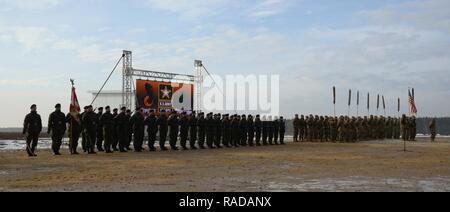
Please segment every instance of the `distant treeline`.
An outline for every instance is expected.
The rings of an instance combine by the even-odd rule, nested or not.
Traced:
[[[437,130],[438,134],[443,135],[450,135],[450,117],[445,117],[447,118],[436,118],[437,128]],[[417,121],[417,132],[420,134],[428,134],[430,133],[428,127],[430,122],[432,118],[425,117],[427,118],[418,118]]]

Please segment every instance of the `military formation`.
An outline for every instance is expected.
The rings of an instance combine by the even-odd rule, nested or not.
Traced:
[[[293,121],[294,133],[294,142],[338,142],[342,143],[363,141],[391,139],[398,139],[402,138],[406,141],[414,141],[416,134],[416,122],[415,117],[408,117],[405,115],[401,118],[377,116],[354,117],[342,116],[338,117],[320,116],[315,115],[303,116],[296,115]]]
[[[108,107],[98,108],[96,113],[92,106],[86,106],[81,114],[64,114],[61,110],[61,104],[56,104],[54,112],[50,114],[48,122],[48,133],[52,140],[51,148],[54,155],[61,155],[60,151],[63,138],[67,131],[69,139],[69,153],[77,156],[78,144],[80,137],[82,150],[88,154],[95,154],[99,152],[111,153],[116,152],[126,152],[130,151],[141,152],[145,150],[144,141],[147,140],[148,151],[157,151],[156,144],[158,140],[160,151],[167,151],[166,143],[168,142],[171,150],[187,150],[225,148],[237,148],[243,146],[250,146],[285,145],[286,122],[283,117],[278,118],[264,117],[249,115],[237,115],[205,113],[167,112],[157,113],[153,110],[146,114],[142,108],[137,108],[134,113],[124,107],[119,110]],[[36,105],[31,105],[31,112],[25,117],[23,133],[27,141],[27,152],[30,157],[34,157],[39,135],[42,130],[42,121],[37,111]]]

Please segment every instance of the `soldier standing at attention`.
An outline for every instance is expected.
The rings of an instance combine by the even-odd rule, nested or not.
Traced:
[[[231,146],[231,123],[228,114],[225,114],[223,119],[222,122],[222,133],[223,141],[222,143],[224,147],[230,148]]]
[[[401,126],[401,132],[403,141],[407,141],[408,140],[407,135],[408,135],[407,131],[408,133],[408,119],[405,114],[402,117],[400,122]]]
[[[51,147],[54,155],[61,155],[60,153],[60,149],[62,144],[62,140],[65,134],[66,130],[66,121],[65,114],[61,112],[61,104],[56,104],[54,112],[50,114],[48,121],[48,128],[47,132],[50,136],[51,134],[52,143]]]
[[[249,115],[247,120],[248,132],[248,142],[249,146],[253,147],[254,146],[254,142],[255,128],[253,117],[252,115]]]
[[[257,146],[261,146],[261,132],[262,124],[260,119],[260,115],[256,115],[256,117],[254,123],[255,138],[256,144]]]
[[[100,116],[100,122],[103,128],[104,142],[104,149],[105,153],[109,153],[107,154],[113,153],[112,148],[111,150],[115,131],[114,128],[114,117],[111,113],[110,106],[108,106],[105,108],[106,112]]]
[[[42,129],[42,121],[40,116],[37,112],[37,107],[34,103],[30,108],[31,112],[27,115],[26,116],[24,122],[23,135],[25,135],[27,146],[26,145],[26,150],[27,152],[29,157],[36,157],[35,151],[38,143],[39,135],[41,133]]]
[[[429,126],[429,128],[431,136],[431,141],[434,142],[435,142],[435,140],[437,133],[436,119],[434,118],[430,121]]]
[[[93,108],[92,106],[88,106],[88,110],[87,111],[83,116],[82,118],[84,129],[86,136],[86,146],[88,154],[96,154],[95,150],[96,140],[97,123],[98,121],[97,115],[94,113]]]
[[[307,139],[307,128],[306,121],[304,115],[302,115],[299,121],[299,141],[305,142]]]
[[[130,109],[128,109],[126,110],[127,124],[128,128],[127,128],[125,149],[128,151],[132,150],[130,146],[133,139],[133,127],[130,121],[132,113]]]
[[[121,111],[115,118],[116,127],[118,138],[119,147],[119,151],[123,153],[127,152],[127,149],[126,149],[128,142],[128,134],[129,124],[129,120],[126,114],[126,107],[122,107],[121,110]]]
[[[133,141],[134,147],[134,151],[137,152],[141,152],[144,150],[143,145],[144,136],[145,130],[145,118],[143,114],[143,111],[139,106],[131,117],[130,119],[130,123],[134,136],[134,143]]]
[[[83,123],[82,118],[83,118],[85,113],[87,113],[88,107],[89,106],[85,106],[83,111],[80,116],[81,117],[80,121],[81,119],[81,126],[82,134],[81,132],[82,140],[82,148],[83,152],[85,152],[86,153],[88,149],[87,146],[87,137],[85,131],[85,127]]]
[[[206,123],[206,143],[208,147],[208,148],[212,149],[214,148],[213,144],[215,127],[214,126],[214,122],[213,115],[214,114],[211,113],[207,114]]]
[[[169,142],[171,149],[175,151],[179,150],[176,144],[178,139],[179,129],[179,122],[178,115],[176,112],[172,112],[168,120],[168,124],[170,129],[169,134]]]
[[[189,133],[190,149],[192,150],[196,150],[197,148],[196,146],[197,136],[198,138],[197,134],[198,128],[197,119],[195,111],[193,111],[190,115],[188,121],[189,129]]]
[[[205,149],[205,145],[206,131],[206,122],[203,111],[202,113],[199,113],[199,117],[197,121],[198,130],[199,148],[201,149]]]
[[[147,127],[148,139],[148,143],[149,151],[154,152],[152,151],[156,151],[155,145],[157,133],[158,131],[158,127],[155,114],[153,110],[152,111],[151,109],[150,114],[145,120],[145,124]]]
[[[413,141],[416,141],[417,131],[416,121],[416,117],[414,115],[412,118],[411,116],[410,127],[410,133],[411,139],[409,140]]]
[[[278,145],[278,142],[279,134],[280,128],[279,130],[280,124],[278,118],[279,117],[275,117],[273,122],[273,126],[274,144],[277,145]]]
[[[214,143],[217,148],[222,148],[221,144],[222,134],[222,118],[221,114],[218,114],[215,119],[215,136]]]
[[[284,119],[283,116],[281,116],[279,122],[278,120],[279,128],[278,127],[279,131],[280,132],[276,132],[279,133],[280,137],[280,143],[281,145],[285,145],[284,139],[286,130],[286,124]]]
[[[232,121],[231,120],[232,137],[232,145],[237,148],[238,146],[239,148],[239,120],[237,115],[234,115]]]
[[[118,110],[116,107],[113,111],[113,129],[113,140],[112,147],[113,151],[119,151],[118,147],[119,141],[118,132],[118,127],[115,119],[118,115]]]
[[[242,115],[240,121],[240,128],[239,126],[240,132],[240,145],[243,146],[247,146],[248,131],[247,127],[247,119],[246,115]]]
[[[264,146],[267,146],[268,145],[267,141],[268,137],[268,122],[265,116],[263,116],[262,123],[262,141]]]
[[[167,139],[168,123],[167,119],[166,114],[167,113],[163,112],[158,116],[157,123],[159,127],[159,139],[160,147],[161,151],[165,151],[169,150],[165,147],[166,139]]]
[[[299,116],[300,115],[296,114],[294,119],[293,122],[294,135],[293,140],[295,142],[299,142],[299,138],[300,122]]]
[[[311,115],[306,119],[307,133],[307,140],[310,142],[314,141],[313,140],[313,115]]]
[[[103,112],[103,107],[99,107],[101,108],[98,108],[97,119],[98,117],[97,129],[97,133],[96,131],[97,138],[96,142],[97,150],[101,152],[104,152],[103,146],[104,136],[103,127],[101,122],[100,121],[100,117],[102,116]]]
[[[78,155],[79,153],[77,152],[78,144],[79,139],[81,131],[81,118],[80,114],[76,114],[76,117],[75,117],[70,113],[68,113],[66,117],[66,121],[68,124],[69,147],[70,154],[73,155]]]
[[[271,116],[269,116],[267,123],[267,129],[268,139],[268,143],[269,145],[273,145],[274,129],[274,124]]]
[[[180,131],[180,144],[183,150],[188,150],[187,145],[187,141],[189,134],[189,121],[186,112],[182,112],[181,117],[179,121]]]

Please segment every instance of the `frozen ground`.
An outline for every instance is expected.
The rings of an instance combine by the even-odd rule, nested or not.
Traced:
[[[423,139],[407,145],[407,152],[403,152],[403,141],[380,141],[351,144],[317,143],[290,143],[284,146],[274,146],[232,149],[168,152],[124,153],[70,156],[66,154],[60,157],[53,157],[47,148],[39,150],[37,158],[28,158],[23,150],[0,150],[0,191],[450,191],[450,143],[448,138],[440,138],[437,143],[430,143]]]

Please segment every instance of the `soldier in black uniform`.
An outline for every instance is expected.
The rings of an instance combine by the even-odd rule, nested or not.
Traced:
[[[280,129],[279,128],[280,124],[278,119],[276,116],[273,122],[273,140],[275,145],[278,145],[279,133]]]
[[[240,145],[243,146],[247,146],[247,140],[248,136],[247,131],[247,120],[246,115],[242,115],[240,121],[239,125],[241,126],[239,127],[240,133]]]
[[[78,155],[79,153],[77,152],[78,144],[79,139],[81,131],[81,118],[80,114],[73,115],[70,113],[68,113],[66,117],[66,121],[68,124],[69,147],[70,154],[74,155]]]
[[[222,115],[220,113],[216,115],[215,122],[215,133],[214,144],[216,148],[224,148],[221,146],[222,134]]]
[[[269,145],[273,145],[274,129],[274,124],[271,116],[269,116],[269,120],[267,122],[267,127],[268,141]]]
[[[170,129],[169,134],[169,143],[172,150],[178,150],[178,148],[176,145],[178,139],[179,129],[179,123],[178,114],[175,113],[177,112],[174,112],[173,111],[168,120],[168,124]]]
[[[198,126],[197,119],[195,111],[193,111],[190,115],[188,119],[189,131],[189,137],[190,145],[190,149],[193,150],[197,149],[196,145],[197,137]]]
[[[60,153],[60,149],[62,144],[62,140],[65,134],[66,130],[66,119],[65,114],[61,112],[61,104],[56,104],[54,112],[50,114],[48,121],[48,128],[47,132],[50,136],[51,134],[52,143],[51,147],[54,155],[61,155]]]
[[[167,117],[165,112],[163,112],[158,116],[157,123],[159,127],[159,138],[160,148],[162,151],[166,151],[168,150],[165,146],[166,141],[167,137],[168,125]]]
[[[90,154],[96,154],[95,150],[96,140],[97,123],[98,121],[97,115],[94,113],[92,105],[87,107],[87,112],[84,114],[82,118],[84,129],[86,136],[86,149],[89,155]]]
[[[82,140],[82,148],[83,152],[87,152],[88,151],[87,144],[87,137],[85,131],[85,127],[83,123],[82,119],[85,113],[87,113],[88,109],[88,106],[85,106],[83,111],[80,116],[81,117],[80,121],[81,119],[81,126],[82,134],[81,132]]]
[[[279,127],[279,133],[280,143],[281,145],[285,145],[284,138],[285,137],[286,125],[285,121],[283,117],[280,117],[280,120],[278,121]]]
[[[248,138],[248,142],[249,146],[254,146],[254,137],[255,133],[253,116],[251,115],[249,115],[247,121],[247,128]]]
[[[208,147],[208,148],[212,149],[214,148],[213,144],[214,140],[214,133],[215,129],[213,115],[214,114],[210,113],[207,115],[206,122],[206,143]]]
[[[201,149],[205,149],[204,143],[205,145],[206,129],[206,121],[204,117],[204,113],[199,113],[199,117],[197,121],[198,130],[199,148]]]
[[[117,136],[118,136],[119,150],[121,153],[127,152],[126,146],[128,143],[128,138],[129,120],[126,114],[126,107],[122,107],[121,110],[121,112],[114,118],[116,126]]]
[[[267,141],[268,137],[268,122],[266,118],[267,117],[263,117],[262,126],[262,141],[264,146],[268,145]]]
[[[106,153],[113,153],[112,148],[112,143],[113,145],[115,131],[114,124],[114,117],[110,110],[110,106],[108,106],[105,108],[106,112],[100,116],[100,122],[103,128],[104,142],[104,149]]]
[[[237,148],[238,147],[240,146],[240,128],[239,130],[240,124],[240,116],[239,116],[235,114],[233,119],[231,123],[232,135],[232,145]]]
[[[189,121],[186,112],[182,112],[182,114],[179,120],[180,132],[180,144],[183,150],[188,150],[187,146],[187,142],[189,134]]]
[[[147,126],[148,140],[148,146],[150,151],[156,151],[155,144],[158,130],[158,126],[156,117],[154,112],[153,109],[150,113],[150,114],[145,120],[145,125]]]
[[[117,126],[116,119],[115,119],[118,115],[118,109],[116,108],[114,109],[113,110],[113,125],[114,125],[113,129],[113,133],[112,137],[113,135],[112,147],[113,151],[117,152],[118,151],[119,151],[118,147],[119,141],[117,129]]]
[[[131,117],[130,120],[130,125],[132,129],[134,136],[134,141],[133,143],[135,152],[141,152],[144,150],[143,145],[145,129],[145,118],[143,114],[143,111],[139,106]]]
[[[128,126],[127,131],[127,137],[126,141],[125,148],[127,151],[131,151],[132,150],[130,144],[131,146],[131,142],[133,139],[133,127],[130,121],[132,115],[132,111],[129,109],[127,109],[126,112],[127,122]]]
[[[27,115],[26,116],[24,122],[23,134],[25,135],[26,139],[27,145],[26,149],[29,157],[33,157],[37,156],[35,153],[35,149],[36,149],[39,137],[40,132],[41,134],[42,128],[42,121],[40,116],[37,112],[37,106],[33,104],[30,108],[31,112]]]
[[[103,107],[99,107],[101,108],[98,108],[98,112],[97,115],[98,119],[97,130],[97,139],[96,143],[97,149],[98,151],[102,152],[106,151],[103,148],[104,135],[102,123],[101,124],[100,117],[102,116],[103,112]]]
[[[260,115],[256,115],[256,117],[254,121],[254,125],[255,137],[256,146],[261,146],[261,139],[262,123],[260,117]]]
[[[222,145],[225,147],[230,148],[231,146],[231,123],[228,114],[225,114],[223,119],[221,120],[222,130]]]

